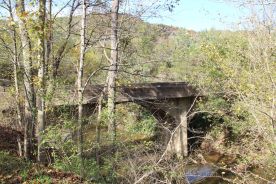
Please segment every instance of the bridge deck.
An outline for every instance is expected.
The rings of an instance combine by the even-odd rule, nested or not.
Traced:
[[[185,82],[160,82],[158,83],[143,83],[133,84],[126,86],[121,86],[117,87],[117,93],[116,102],[121,103],[140,100],[161,100],[175,98],[182,98],[196,96],[200,93],[196,90],[190,85]],[[92,103],[96,103],[104,87],[103,85],[92,85],[87,87],[84,91],[84,98],[83,103],[86,104]],[[66,95],[62,95],[56,103],[60,104],[60,99],[64,99],[63,100],[62,104],[70,104],[72,105],[77,104],[77,96],[76,91],[72,90],[68,90]]]

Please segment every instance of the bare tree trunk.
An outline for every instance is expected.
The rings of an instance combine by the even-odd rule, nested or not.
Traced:
[[[108,115],[109,127],[108,127],[110,138],[113,144],[115,143],[116,137],[116,131],[115,110],[115,106],[116,78],[117,74],[118,56],[118,41],[117,37],[118,27],[118,18],[119,4],[119,0],[113,0],[112,2],[111,17],[111,64],[109,68],[108,75],[108,84],[107,82],[108,98],[107,102],[108,110]]]
[[[97,167],[100,171],[100,149],[101,145],[100,141],[101,135],[101,129],[102,113],[102,105],[103,103],[104,89],[100,95],[98,102],[98,108],[96,126],[96,154],[95,156],[96,158]],[[96,177],[97,177],[98,180],[100,177],[100,173],[98,172]]]
[[[19,25],[20,35],[22,46],[22,54],[24,70],[24,77],[25,99],[24,120],[24,156],[26,159],[30,159],[33,146],[32,145],[33,136],[35,121],[35,94],[33,85],[32,80],[33,76],[32,67],[31,46],[30,38],[29,37],[26,26],[25,19],[26,12],[25,11],[25,1],[23,0],[17,0],[17,5],[16,3],[17,9],[17,14],[19,18]]]
[[[45,35],[47,37],[46,42],[45,50],[46,60],[45,58],[46,62],[45,74],[48,76],[49,76],[49,71],[48,71],[50,64],[53,59],[52,57],[51,59],[51,55],[53,43],[53,34],[52,23],[53,25],[52,18],[52,0],[48,0],[48,7],[47,5],[48,12],[46,16],[47,21],[48,25],[46,29],[48,30],[46,32],[47,36]]]
[[[16,28],[14,24],[12,27],[12,31],[13,49],[13,62],[12,60],[13,65],[14,83],[15,91],[16,107],[17,115],[17,119],[18,125],[20,130],[22,130],[22,115],[20,101],[20,96],[18,78],[18,67],[19,63],[18,52],[18,48],[17,39]],[[17,138],[18,146],[18,151],[20,158],[22,155],[22,148],[21,143],[22,141],[20,136],[19,134]],[[15,22],[14,21],[14,16],[12,10],[12,5],[11,0],[9,0],[8,3],[8,7],[10,15],[11,21]]]
[[[15,95],[16,103],[17,119],[20,131],[21,129],[22,131],[22,115],[20,101],[19,83],[18,82],[18,58],[17,54],[18,54],[17,50],[17,46],[16,37],[14,39],[14,61],[13,65],[14,75],[14,79]],[[18,146],[18,151],[20,158],[22,155],[22,148],[21,143],[22,141],[20,136],[19,134],[17,138]],[[15,31],[14,34],[15,35],[16,35]]]
[[[37,150],[37,158],[38,162],[44,162],[46,157],[45,155],[45,151],[42,145],[42,134],[45,128],[45,63],[46,57],[45,48],[46,44],[45,33],[45,28],[46,8],[46,0],[39,0],[39,31],[38,48],[39,46],[38,60],[39,64],[38,77],[39,82],[37,102],[37,125],[36,129],[37,145],[38,149]]]
[[[54,56],[52,52],[53,44],[53,27],[52,8],[52,0],[48,0],[48,4],[47,7],[48,11],[47,16],[47,23],[46,34],[48,35],[44,35],[47,37],[46,42],[45,51],[46,59],[45,70],[45,75],[47,78],[47,83],[44,84],[48,86],[47,87],[46,92],[47,96],[51,98],[53,94],[54,90],[54,85],[55,87],[54,80],[53,70],[54,63],[53,65],[54,60]],[[47,107],[47,104],[46,105]]]
[[[98,107],[96,127],[96,141],[97,145],[96,154],[96,160],[99,167],[100,161],[100,157],[99,153],[100,149],[100,145],[101,129],[102,113],[102,109],[104,98],[105,93],[106,95],[106,86],[107,80],[102,91],[98,100]]]
[[[77,82],[78,98],[78,130],[77,134],[78,138],[78,147],[79,157],[81,161],[81,165],[80,172],[81,176],[83,176],[83,134],[83,109],[83,86],[82,82],[83,78],[83,70],[84,64],[85,50],[86,44],[85,46],[86,28],[86,0],[83,0],[82,3],[82,10],[81,29],[81,35],[80,40],[81,38],[80,53],[80,58],[78,72]]]
[[[100,135],[101,137],[100,133],[101,125],[101,121],[102,117],[101,119],[102,111],[102,96],[100,96],[98,107],[97,121],[96,128],[96,142],[98,145],[99,147],[100,143]]]

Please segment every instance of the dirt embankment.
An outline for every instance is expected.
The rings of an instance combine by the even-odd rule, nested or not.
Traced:
[[[6,151],[12,154],[18,155],[18,142],[17,140],[19,137],[22,141],[23,139],[23,134],[21,132],[11,129],[13,128],[2,126],[0,124],[0,150],[2,151]]]

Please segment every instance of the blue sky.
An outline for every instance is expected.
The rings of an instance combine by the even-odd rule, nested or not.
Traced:
[[[237,29],[237,26],[242,17],[246,16],[246,9],[239,8],[237,4],[230,3],[225,0],[180,0],[179,5],[177,5],[173,12],[166,11],[162,11],[158,12],[161,18],[147,18],[144,20],[153,23],[158,23],[180,27],[197,31],[207,30],[213,28],[219,30],[224,30],[229,29],[233,30]],[[54,0],[55,4],[54,9],[59,10],[63,5],[67,3],[67,0]],[[156,2],[156,0],[153,1],[149,0],[132,0],[137,3],[131,8],[137,8],[137,4],[152,4],[149,2]],[[65,13],[61,13],[61,16],[68,15],[68,8],[64,8]],[[160,2],[165,2],[168,0],[160,0]]]
[[[219,0],[180,0],[179,4],[172,13],[168,12],[163,13],[160,15],[164,18],[152,18],[145,21],[153,23],[160,23],[194,30],[199,31],[213,28],[221,30],[230,29],[235,29],[235,25],[237,25],[241,17],[245,16],[246,12],[244,9],[238,7],[237,4],[226,3],[225,1]]]

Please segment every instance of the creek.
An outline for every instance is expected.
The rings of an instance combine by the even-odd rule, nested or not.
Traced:
[[[218,184],[216,183],[224,184],[229,183],[226,181],[222,179],[225,178],[229,178],[234,175],[224,170],[220,169],[217,167],[215,165],[221,162],[230,164],[230,162],[232,159],[228,156],[223,155],[215,152],[211,152],[203,156],[205,161],[206,159],[206,163],[202,164],[189,164],[186,166],[185,173],[185,177],[186,183],[191,184],[207,184],[205,183],[212,184]]]

